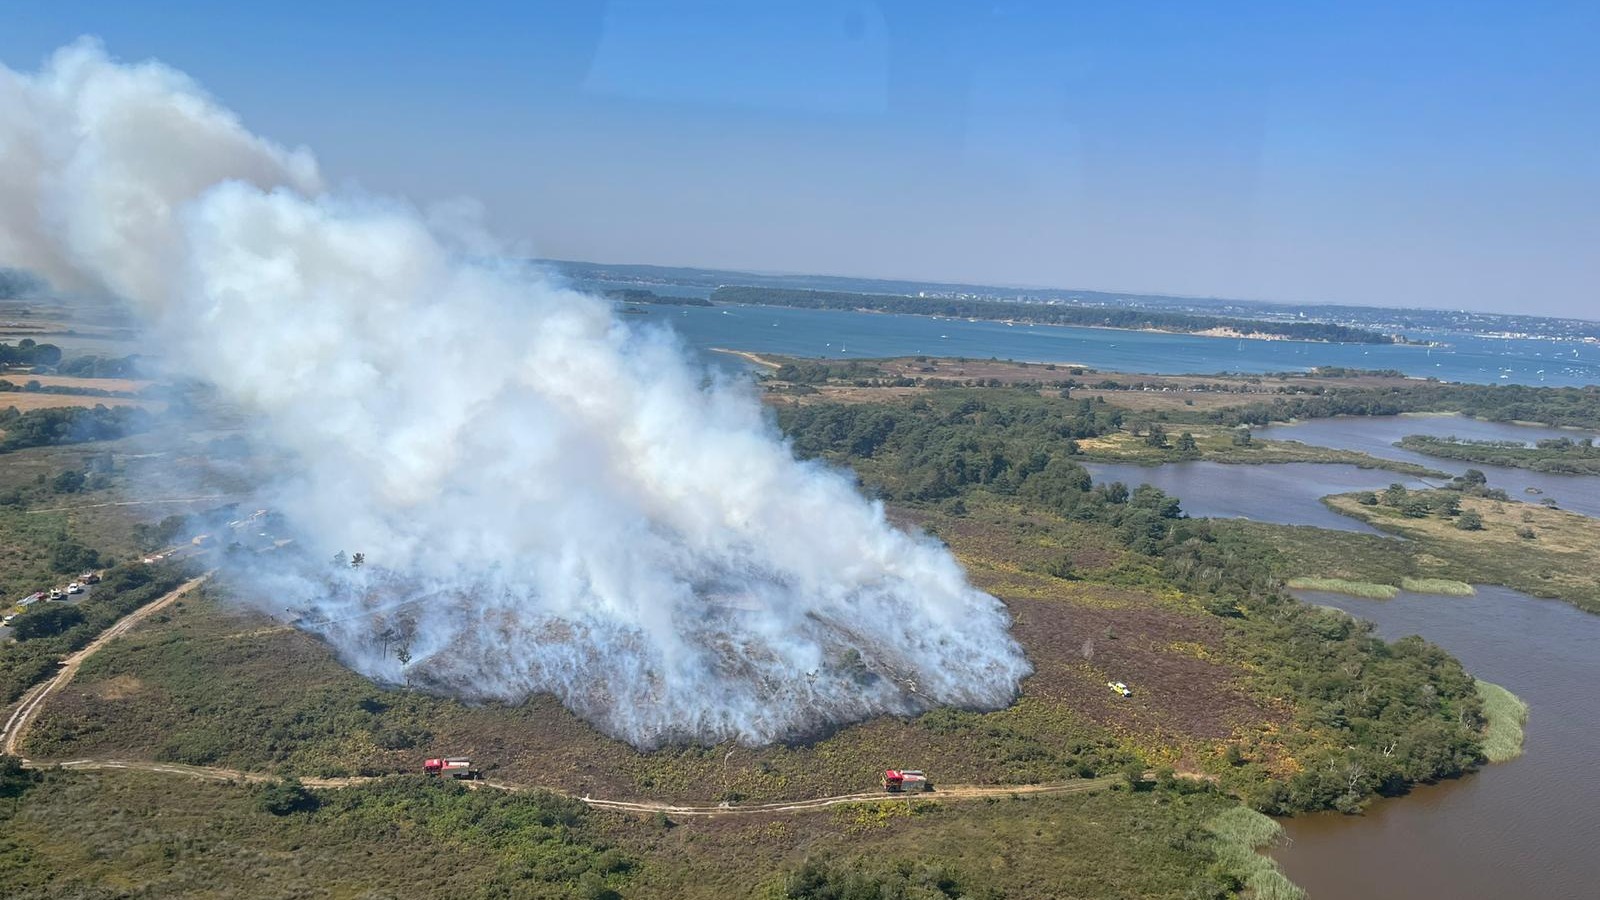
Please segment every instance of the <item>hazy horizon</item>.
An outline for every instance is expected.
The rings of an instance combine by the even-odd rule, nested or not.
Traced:
[[[329,179],[410,198],[424,208],[477,197],[489,228],[535,257],[639,264],[1315,304],[1319,303],[1590,316],[1600,275],[1600,64],[1588,50],[1600,34],[1600,6],[1555,2],[1465,13],[1456,5],[1235,6],[1223,11],[1162,4],[1130,8],[841,2],[709,6],[581,1],[551,9],[468,1],[437,12],[366,3],[213,9],[160,0],[143,5],[10,3],[0,57],[12,69],[33,71],[50,51],[88,33],[127,62],[155,58],[187,72],[238,111],[246,127],[316,148]]]
[[[644,267],[693,271],[716,271],[765,277],[798,278],[820,278],[865,281],[896,282],[990,289],[1071,293],[1076,292],[1229,303],[1234,302],[1308,308],[1354,306],[1383,310],[1418,310],[1512,316],[1525,315],[1554,319],[1600,322],[1600,308],[1589,314],[1535,313],[1503,310],[1475,309],[1446,305],[1361,303],[1327,300],[1207,294],[1110,286],[1066,284],[1035,284],[936,279],[927,279],[905,274],[867,274],[843,272],[700,265],[693,263],[662,263],[633,260],[569,259],[537,257],[534,262],[605,267]]]

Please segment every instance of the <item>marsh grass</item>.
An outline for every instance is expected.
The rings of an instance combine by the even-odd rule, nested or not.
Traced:
[[[1475,594],[1475,588],[1469,583],[1449,579],[1435,578],[1412,578],[1408,577],[1401,580],[1401,589],[1409,592],[1455,596],[1471,596]]]
[[[1206,827],[1217,840],[1216,852],[1220,860],[1232,870],[1243,874],[1244,885],[1253,897],[1263,900],[1304,900],[1305,892],[1282,874],[1274,860],[1260,851],[1279,840],[1284,832],[1280,824],[1269,817],[1243,806],[1228,809],[1209,820]]]
[[[1371,599],[1392,599],[1399,594],[1400,588],[1391,585],[1335,578],[1299,577],[1287,580],[1286,584],[1289,588],[1297,590],[1318,591],[1344,594]]]
[[[1528,715],[1528,707],[1526,703],[1504,687],[1481,680],[1476,680],[1475,686],[1483,705],[1487,723],[1484,730],[1482,745],[1485,757],[1492,763],[1504,762],[1521,755],[1524,738],[1524,728]]]
[[[1462,531],[1449,518],[1406,518],[1387,508],[1362,506],[1352,493],[1323,498],[1329,508],[1409,540],[1383,542],[1392,545],[1368,556],[1371,542],[1361,544],[1329,531],[1316,536],[1290,535],[1283,550],[1295,565],[1287,570],[1390,580],[1388,573],[1421,578],[1444,578],[1463,582],[1502,585],[1537,596],[1561,599],[1589,612],[1600,613],[1600,583],[1594,579],[1590,562],[1600,551],[1600,529],[1593,518],[1529,503],[1464,496],[1459,499],[1463,510],[1476,513],[1484,524],[1481,531]],[[1368,566],[1353,573],[1344,567],[1358,565]],[[1385,576],[1368,575],[1381,570]]]

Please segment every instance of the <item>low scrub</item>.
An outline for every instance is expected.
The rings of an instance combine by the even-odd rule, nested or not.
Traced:
[[[74,607],[48,606],[25,614],[17,620],[27,626],[29,617],[48,615],[46,625],[36,633],[29,629],[19,629],[18,640],[0,646],[0,705],[14,701],[33,685],[51,676],[56,670],[59,659],[85,646],[116,621],[177,587],[189,573],[178,565],[145,566],[135,563],[113,568],[91,598]]]

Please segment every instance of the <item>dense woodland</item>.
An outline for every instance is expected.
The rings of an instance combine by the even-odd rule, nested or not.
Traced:
[[[1211,420],[1230,425],[1248,424],[1259,425],[1298,418],[1317,418],[1341,415],[1394,415],[1406,412],[1455,412],[1491,421],[1525,421],[1561,426],[1600,428],[1600,387],[1536,387],[1520,385],[1484,385],[1421,381],[1401,387],[1376,388],[1332,386],[1320,389],[1303,389],[1300,393],[1254,402],[1212,414]]]
[[[694,306],[708,307],[713,304],[705,298],[662,295],[648,289],[620,288],[605,291],[603,295],[608,298],[626,303],[643,303],[659,305]]]
[[[1224,328],[1243,334],[1273,335],[1299,340],[1376,344],[1393,343],[1393,338],[1371,330],[1318,322],[1283,322],[1219,317],[1121,307],[1091,307],[990,300],[943,298],[736,286],[717,287],[710,298],[715,302],[819,309],[864,310],[904,314],[941,316],[1060,325],[1156,330],[1191,333]]]
[[[129,406],[109,407],[98,405],[92,408],[77,407],[45,408],[20,412],[14,407],[0,407],[0,429],[4,429],[4,438],[0,440],[0,453],[32,447],[70,444],[113,439],[148,430],[154,423],[154,416],[142,408]]]

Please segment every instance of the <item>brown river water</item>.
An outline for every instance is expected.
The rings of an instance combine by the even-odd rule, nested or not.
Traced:
[[[1284,820],[1289,843],[1272,852],[1287,876],[1306,889],[1311,900],[1471,900],[1475,898],[1600,898],[1600,677],[1600,618],[1558,601],[1535,599],[1503,587],[1479,586],[1477,596],[1461,598],[1406,594],[1385,602],[1314,592],[1297,592],[1305,601],[1339,608],[1375,622],[1386,639],[1417,633],[1457,656],[1477,676],[1509,688],[1531,707],[1523,756],[1457,780],[1419,788],[1404,797],[1377,801],[1361,816],[1326,814]]]

